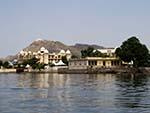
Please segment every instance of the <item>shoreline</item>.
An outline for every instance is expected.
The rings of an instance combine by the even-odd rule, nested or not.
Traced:
[[[62,68],[64,67],[59,68],[61,67],[57,68],[59,67],[51,67],[53,68],[43,70],[23,69],[22,71],[22,69],[18,71],[18,69],[0,69],[0,74],[3,73],[51,73],[66,74],[102,74],[100,73],[108,74],[106,73],[115,74],[139,74],[150,75],[150,67],[146,67],[132,68],[121,67],[119,68],[100,68],[90,69],[86,69],[70,70],[66,67]]]
[[[145,74],[150,75],[150,67],[146,68],[148,67],[137,68],[133,68],[129,67],[131,68],[121,67],[117,67],[119,68],[97,68],[93,69],[95,68],[89,69],[83,69],[85,70],[81,69],[83,70],[80,69],[76,70],[62,69],[59,70],[58,73],[63,74],[61,73],[66,74],[99,74],[103,73],[106,74],[104,73],[108,74],[106,73],[117,74]]]

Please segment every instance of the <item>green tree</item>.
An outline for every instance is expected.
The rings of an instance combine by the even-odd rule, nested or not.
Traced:
[[[66,56],[62,56],[62,62],[66,64],[67,65],[68,65],[68,61]]]
[[[3,67],[5,68],[9,68],[9,63],[10,62],[6,61],[3,63]]]
[[[39,69],[40,65],[39,67],[39,59],[38,59],[34,57],[33,58],[22,61],[24,62],[20,65],[23,65],[24,69],[28,63],[32,68],[33,69]]]
[[[150,53],[148,56],[148,62],[147,62],[146,66],[150,67]]]
[[[118,57],[120,57],[120,59],[126,62],[130,62],[133,61],[133,65],[134,67],[147,66],[149,54],[149,52],[146,46],[145,45],[140,43],[139,39],[135,37],[132,37],[128,39],[129,40],[124,41],[120,47],[116,49],[116,52],[115,52]]]
[[[96,50],[92,47],[88,47],[87,49],[83,50],[81,50],[81,54],[82,58],[89,57],[106,57],[108,56],[104,54],[97,50]]]
[[[93,55],[92,53],[93,57],[108,57],[108,55],[106,54],[101,53],[101,52],[97,50],[95,51],[94,51]]]
[[[38,68],[40,72],[42,68],[43,70],[46,65],[43,63],[38,63],[36,67],[37,70]]]
[[[32,67],[33,67],[33,70],[35,68],[39,60],[40,59],[38,59],[34,57],[33,58],[25,60],[24,60],[22,64],[24,67],[28,64]]]
[[[3,66],[3,61],[0,60],[0,67]]]
[[[93,55],[94,48],[92,47],[88,47],[87,49],[83,50],[81,50],[81,54],[82,58],[88,57],[92,57]]]
[[[71,58],[74,59],[78,58],[78,56],[74,55],[72,55]]]

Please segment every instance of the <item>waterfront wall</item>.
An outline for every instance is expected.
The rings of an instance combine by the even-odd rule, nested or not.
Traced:
[[[32,69],[28,69],[24,72],[30,72],[37,73],[41,72],[42,73],[58,73],[58,70],[61,69],[67,69],[69,67],[67,66],[57,66],[53,67],[49,67],[48,69],[44,69],[38,70],[39,69],[34,70]]]
[[[16,69],[0,69],[0,73],[15,73],[16,71]]]
[[[150,68],[144,68],[138,69],[140,68],[133,68],[121,67],[118,67],[114,68],[96,68],[82,69],[66,69],[68,68],[64,69],[63,68],[58,70],[58,73],[64,73],[73,74],[71,73],[76,74],[92,74],[107,73],[122,74],[135,74],[139,73],[148,75],[149,73],[150,75]]]
[[[68,69],[68,66],[58,66],[56,67],[51,67],[47,69],[41,70],[25,69],[24,72],[35,73],[54,73],[69,74],[94,74],[105,73],[109,73],[124,74],[122,73],[130,74],[134,74],[139,73],[147,75],[150,75],[150,67],[133,68],[120,67],[116,68],[102,68],[86,69],[71,69],[73,70]],[[0,69],[0,73],[16,73],[16,69]]]
[[[105,73],[124,73],[128,72],[128,69],[120,68],[89,68],[87,69],[60,69],[59,68],[58,73],[69,73],[69,74],[73,73],[78,74],[83,74],[81,73],[86,74],[90,74]]]

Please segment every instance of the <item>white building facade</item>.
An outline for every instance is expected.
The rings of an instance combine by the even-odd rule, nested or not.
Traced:
[[[41,63],[48,64],[50,63],[55,64],[61,61],[63,56],[67,56],[66,57],[68,61],[70,59],[72,55],[70,51],[71,50],[65,50],[67,51],[63,50],[60,50],[60,52],[56,53],[55,52],[51,53],[45,48],[43,47],[41,47],[39,51],[35,52],[27,51],[22,51],[24,50],[20,51],[20,53],[18,55],[18,60],[21,60],[19,61],[29,59],[34,57],[40,60],[38,61]]]

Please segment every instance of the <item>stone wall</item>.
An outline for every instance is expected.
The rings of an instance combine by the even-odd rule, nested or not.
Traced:
[[[16,69],[0,69],[0,73],[15,73],[16,71]]]

